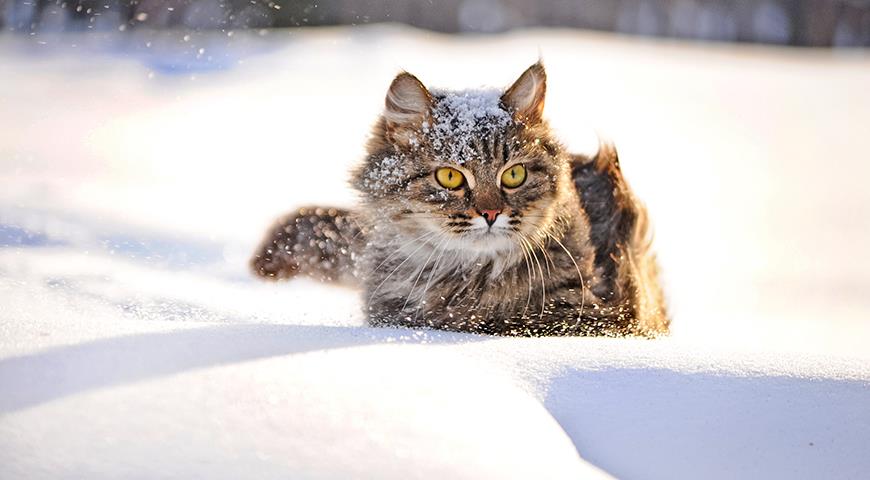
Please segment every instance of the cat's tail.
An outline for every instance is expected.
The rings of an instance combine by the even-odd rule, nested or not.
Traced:
[[[345,209],[325,207],[304,207],[279,218],[269,231],[251,259],[250,264],[254,274],[265,279],[274,280],[285,279],[301,275],[312,277],[318,280],[351,284],[357,284],[356,260],[365,242],[365,235],[353,212]]]
[[[629,303],[637,316],[637,333],[652,336],[668,332],[669,324],[663,292],[660,284],[658,264],[651,248],[652,233],[645,206],[634,195],[622,173],[616,148],[611,142],[601,141],[596,156],[572,155],[572,175],[585,211],[590,222],[590,239],[596,249],[595,264],[603,280],[598,286],[601,291],[595,292],[599,297],[617,304]]]

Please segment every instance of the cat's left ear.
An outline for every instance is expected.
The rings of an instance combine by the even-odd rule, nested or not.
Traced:
[[[540,60],[525,71],[510,88],[508,88],[501,98],[503,103],[509,108],[517,120],[527,124],[535,124],[542,120],[546,88],[546,72]]]

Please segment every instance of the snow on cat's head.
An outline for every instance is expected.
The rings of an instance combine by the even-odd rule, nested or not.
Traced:
[[[409,235],[430,235],[430,241],[444,249],[497,255],[509,250],[520,254],[527,243],[543,241],[552,228],[569,183],[567,162],[558,143],[553,139],[542,117],[546,87],[546,74],[540,62],[528,68],[510,88],[451,91],[427,89],[413,74],[401,73],[393,81],[386,96],[384,113],[376,125],[366,161],[355,173],[354,184],[362,193],[371,218],[388,223]]]

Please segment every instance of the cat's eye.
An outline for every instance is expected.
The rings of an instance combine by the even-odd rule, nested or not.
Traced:
[[[453,168],[447,167],[436,169],[435,175],[436,179],[441,186],[448,189],[456,189],[462,186],[464,182],[464,177],[461,172]]]
[[[524,166],[519,164],[513,166],[504,172],[501,177],[501,181],[502,185],[508,188],[516,188],[522,185],[526,179],[526,170]]]

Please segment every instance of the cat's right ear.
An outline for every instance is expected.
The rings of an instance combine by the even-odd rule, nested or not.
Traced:
[[[502,96],[502,101],[511,111],[517,119],[528,124],[538,124],[542,119],[546,89],[546,72],[540,60],[527,69]]]
[[[414,76],[406,72],[402,72],[392,82],[386,96],[384,116],[386,125],[386,133],[388,140],[407,147],[420,130],[423,123],[431,116],[432,97],[424,85]]]

